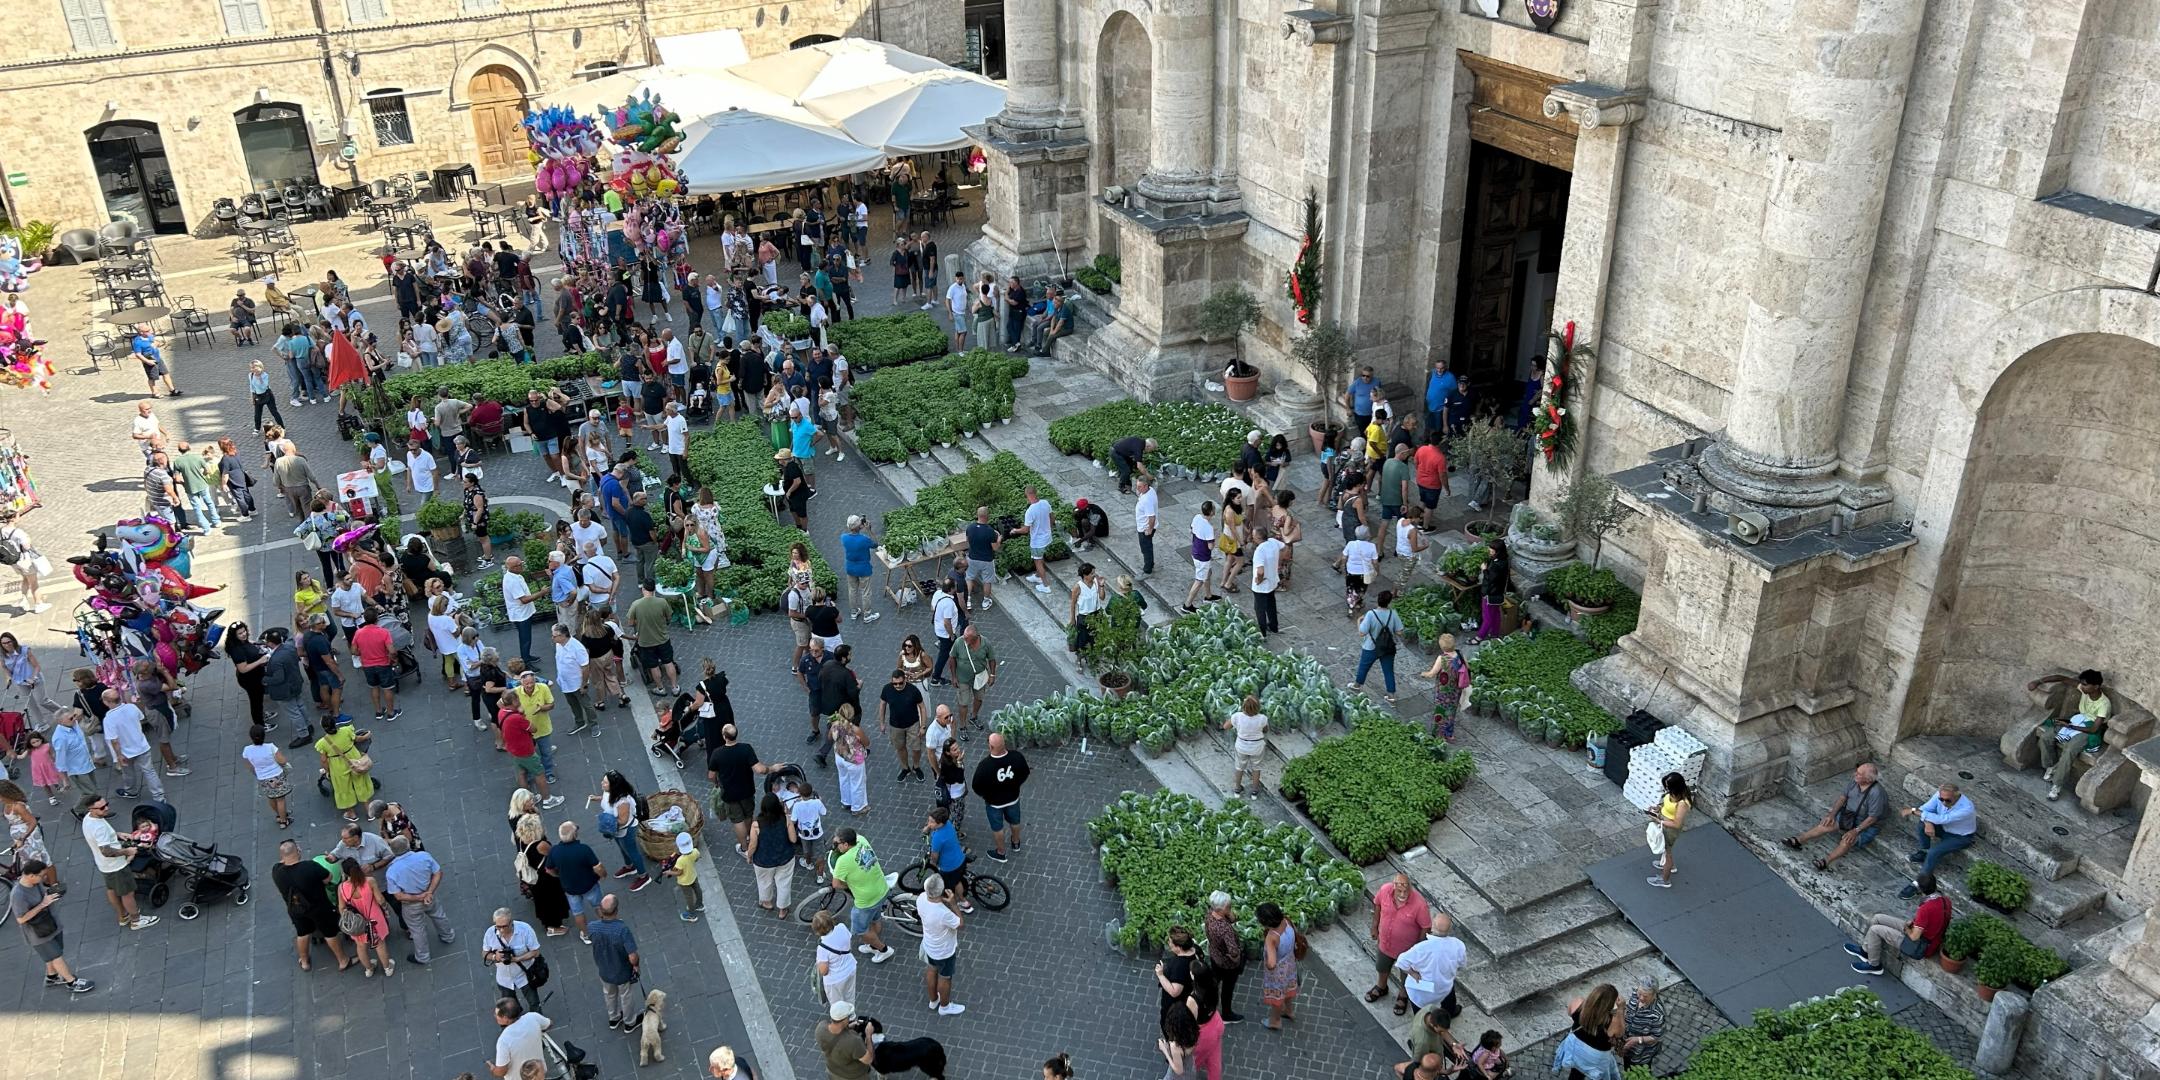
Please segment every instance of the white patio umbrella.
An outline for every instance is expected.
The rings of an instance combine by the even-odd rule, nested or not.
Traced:
[[[801,102],[891,80],[916,72],[948,69],[942,62],[881,42],[858,38],[845,38],[767,56],[728,68],[729,72],[786,98]]]
[[[875,168],[885,159],[882,151],[855,142],[842,133],[807,116],[792,118],[739,107],[689,122],[676,160],[690,194],[720,193],[819,180]]]
[[[1003,110],[1007,94],[1003,87],[972,73],[950,69],[912,73],[896,79],[804,101],[807,110],[838,127],[861,144],[878,147],[893,156],[937,152],[969,145],[972,141],[962,128],[979,124]]]

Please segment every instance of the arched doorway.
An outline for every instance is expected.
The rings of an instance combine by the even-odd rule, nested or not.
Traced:
[[[789,46],[790,50],[803,48],[815,45],[836,41],[837,37],[827,34],[811,34],[792,41]]]
[[[483,177],[496,178],[524,168],[528,145],[522,126],[526,105],[526,88],[521,78],[507,66],[491,65],[475,73],[468,84],[468,97],[476,141],[475,162]]]
[[[185,233],[186,224],[158,125],[144,121],[118,120],[97,125],[85,133],[108,219],[132,221],[139,230],[165,234]]]
[[[2118,692],[2143,702],[2160,697],[2154,674],[2160,649],[2143,629],[2160,617],[2160,345],[2116,333],[2082,333],[2056,338],[2025,352],[1993,382],[1974,421],[1971,451],[1952,524],[1933,615],[1938,645],[1932,660],[1929,731],[1992,737],[2001,732],[2004,702],[2024,703],[2024,680],[2054,670],[2101,669]]]
[[[1098,45],[1097,132],[1097,189],[1113,185],[1132,186],[1148,171],[1152,90],[1152,48],[1147,31],[1130,12],[1117,11],[1106,20]]]
[[[302,106],[295,103],[269,102],[250,106],[235,113],[235,124],[252,191],[284,189],[290,186],[306,187],[318,183],[316,159]]]

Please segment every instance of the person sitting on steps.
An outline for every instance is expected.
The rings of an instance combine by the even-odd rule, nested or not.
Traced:
[[[1879,782],[1879,774],[1875,765],[1863,762],[1855,768],[1853,778],[1830,811],[1818,824],[1801,834],[1785,838],[1781,841],[1786,847],[1797,850],[1810,841],[1835,831],[1841,834],[1837,846],[1825,856],[1814,860],[1815,869],[1823,870],[1856,849],[1866,847],[1875,840],[1887,811],[1888,793]]]
[[[2043,773],[2049,780],[2048,800],[2059,799],[2080,755],[2097,755],[2103,751],[2105,728],[2115,712],[2114,694],[2105,688],[2102,673],[2088,668],[2075,677],[2075,694],[2069,692],[2072,677],[2064,675],[2047,675],[2026,684],[2027,691],[2049,690],[2047,716],[2033,727]]]

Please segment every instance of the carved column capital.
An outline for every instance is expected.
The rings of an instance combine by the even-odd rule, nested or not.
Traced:
[[[1284,37],[1296,39],[1308,47],[1324,44],[1342,44],[1350,39],[1354,21],[1350,16],[1317,8],[1305,8],[1286,12],[1284,16]]]
[[[1573,118],[1583,131],[1624,126],[1642,119],[1645,114],[1644,96],[1641,90],[1625,90],[1597,83],[1575,82],[1553,86],[1542,103],[1542,112],[1548,119],[1557,119],[1564,113]]]

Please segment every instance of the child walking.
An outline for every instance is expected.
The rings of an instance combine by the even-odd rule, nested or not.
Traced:
[[[677,854],[670,869],[675,881],[679,886],[685,907],[679,916],[683,922],[697,922],[701,917],[704,906],[701,886],[697,879],[697,864],[700,854],[690,833],[685,832],[676,835]]]

